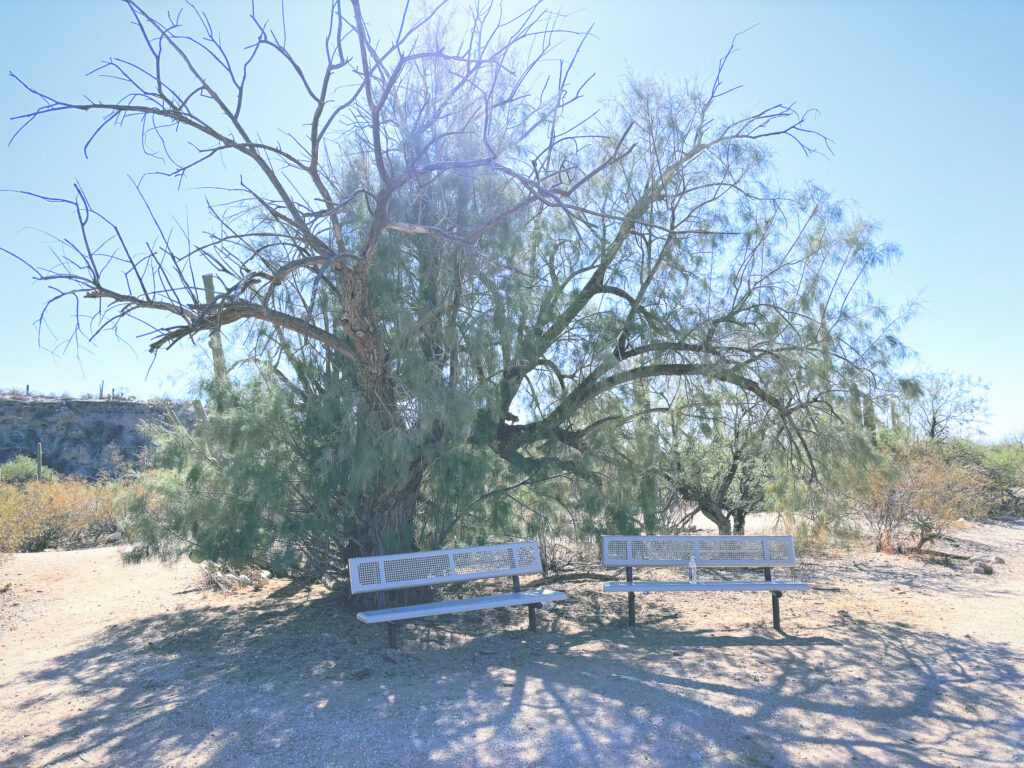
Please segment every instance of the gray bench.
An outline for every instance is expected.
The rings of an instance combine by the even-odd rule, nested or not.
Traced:
[[[628,592],[628,614],[630,627],[635,625],[635,592],[650,592],[766,591],[771,594],[774,629],[781,631],[779,600],[785,591],[806,591],[809,586],[796,580],[779,580],[773,576],[772,568],[796,568],[796,562],[792,536],[604,536],[602,545],[603,563],[609,566],[625,567],[626,582],[605,582],[603,591],[614,593]],[[763,580],[729,580],[725,579],[699,580],[699,570],[708,568],[758,569],[763,571]],[[687,581],[634,581],[634,568],[681,568],[687,569]]]
[[[500,545],[356,558],[349,559],[351,594],[377,592],[378,609],[358,613],[356,618],[365,623],[388,623],[389,647],[397,648],[397,630],[400,623],[412,619],[500,607],[529,606],[529,629],[536,632],[536,608],[539,604],[563,600],[566,594],[548,589],[522,590],[519,576],[543,572],[537,542],[518,542]],[[387,607],[387,595],[390,591],[474,580],[511,577],[514,592],[471,598],[430,602],[413,605]]]

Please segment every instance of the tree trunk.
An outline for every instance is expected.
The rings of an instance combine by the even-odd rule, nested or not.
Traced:
[[[697,505],[699,510],[707,519],[715,523],[718,528],[719,535],[729,535],[731,532],[731,522],[727,513],[722,509],[709,503],[705,504],[702,503]]]
[[[735,535],[745,535],[745,524],[746,512],[744,511],[734,510],[732,514],[732,533]]]
[[[406,482],[399,487],[382,484],[364,496],[361,512],[361,519],[354,542],[357,553],[364,556],[410,552],[416,549],[415,534],[416,506],[426,467],[426,463],[421,457],[405,470]],[[396,476],[399,470],[391,470]]]

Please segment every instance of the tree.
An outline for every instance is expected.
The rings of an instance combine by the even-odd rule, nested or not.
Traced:
[[[672,430],[676,437],[668,455],[672,464],[666,468],[666,478],[680,498],[694,504],[695,510],[717,525],[720,535],[744,534],[747,515],[765,511],[769,487],[778,468],[772,467],[772,433],[778,424],[774,412],[756,400],[733,402],[727,400],[716,404],[694,418],[688,418]]]
[[[930,440],[945,441],[956,436],[963,436],[975,429],[979,420],[983,419],[986,412],[985,387],[978,378],[946,372],[933,373],[920,376],[917,396],[910,401],[911,421],[918,434]]]
[[[75,213],[79,239],[63,238],[56,264],[33,264],[38,278],[57,287],[56,301],[95,301],[96,315],[78,329],[89,336],[133,319],[144,321],[153,351],[235,325],[259,371],[294,407],[291,436],[306,465],[306,487],[292,496],[287,508],[315,505],[345,554],[407,550],[418,541],[440,541],[481,509],[510,511],[510,492],[561,478],[596,478],[592,446],[645,410],[620,393],[645,381],[654,390],[715,384],[743,393],[775,413],[786,448],[813,470],[811,413],[832,407],[840,372],[870,372],[898,348],[898,341],[877,329],[878,309],[857,286],[863,273],[895,252],[817,188],[781,191],[771,183],[770,145],[789,139],[810,153],[825,145],[792,106],[779,104],[733,119],[722,116],[724,58],[709,85],[677,88],[633,80],[614,108],[588,116],[572,63],[586,37],[564,30],[563,19],[538,4],[509,15],[493,4],[462,11],[444,3],[418,17],[406,10],[392,39],[379,41],[367,26],[359,2],[330,5],[324,59],[316,73],[273,26],[252,14],[253,45],[228,51],[202,12],[159,19],[125,0],[149,56],[144,62],[112,57],[98,71],[121,85],[115,95],[70,102],[30,88],[43,102],[24,122],[75,110],[98,115],[97,133],[135,122],[174,183],[225,163],[224,187],[209,194],[207,233],[196,239],[160,210],[152,210],[152,238],[132,244],[113,220],[100,214],[80,187],[62,203]],[[276,62],[309,104],[301,129],[252,123],[250,77]],[[217,289],[210,301],[196,276],[212,272]]]

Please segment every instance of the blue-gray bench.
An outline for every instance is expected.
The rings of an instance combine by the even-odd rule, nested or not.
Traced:
[[[781,632],[779,600],[785,591],[807,591],[808,585],[796,580],[779,580],[773,576],[772,568],[796,568],[796,560],[792,536],[604,536],[602,545],[603,563],[609,566],[625,567],[626,582],[605,582],[604,592],[628,592],[628,614],[630,627],[635,624],[635,592],[765,591],[771,593],[773,626]],[[730,568],[763,570],[763,580],[731,580],[725,579],[699,580],[699,570],[708,568],[719,569]],[[689,579],[680,581],[634,581],[635,568],[686,568]]]
[[[397,630],[400,623],[411,619],[485,609],[527,605],[529,610],[529,629],[536,631],[536,605],[565,599],[566,594],[548,589],[522,590],[519,576],[543,572],[538,544],[533,541],[488,546],[355,558],[349,560],[351,594],[377,592],[379,609],[359,612],[356,618],[365,623],[388,623],[389,647],[397,648]],[[513,592],[469,598],[387,607],[387,595],[389,591],[489,578],[512,577]]]

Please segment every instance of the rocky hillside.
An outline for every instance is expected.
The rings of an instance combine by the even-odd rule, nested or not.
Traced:
[[[181,417],[188,418],[190,414],[182,404],[165,401],[142,402],[116,399],[75,399],[42,397],[2,396],[0,400],[0,464],[20,453],[35,457],[38,443],[42,443],[45,464],[63,474],[94,476],[103,470],[112,470],[119,457],[134,458],[148,442],[141,429],[145,423],[164,421],[172,409]]]

